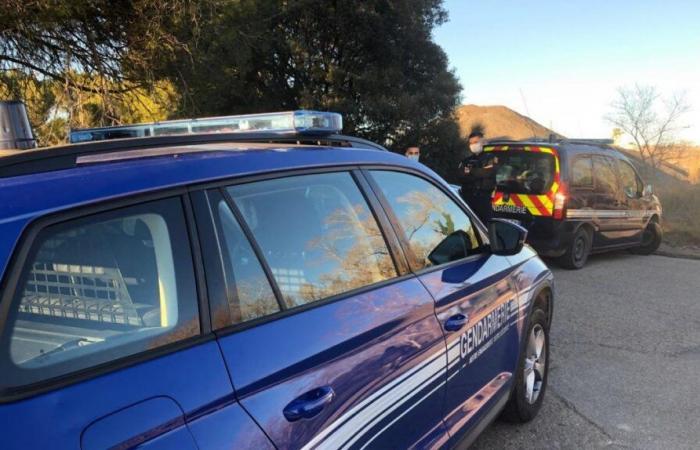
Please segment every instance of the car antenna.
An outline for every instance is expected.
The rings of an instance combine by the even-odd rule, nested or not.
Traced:
[[[523,92],[522,88],[519,88],[519,92],[524,105],[527,116],[527,123],[531,130],[533,139],[538,137],[536,133],[535,129],[532,123],[532,119],[530,115],[529,109]]]

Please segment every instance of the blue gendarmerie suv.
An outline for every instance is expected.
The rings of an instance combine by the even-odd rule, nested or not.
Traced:
[[[378,448],[382,449],[466,447],[497,415],[518,423],[532,419],[540,409],[546,389],[553,296],[552,274],[525,242],[526,230],[499,218],[484,227],[445,182],[426,167],[361,139],[339,135],[343,119],[337,114],[297,111],[73,131],[68,146],[4,153],[0,160],[0,424],[3,449],[153,449]]]

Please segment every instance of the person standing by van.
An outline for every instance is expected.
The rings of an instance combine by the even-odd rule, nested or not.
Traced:
[[[473,127],[468,139],[469,143],[469,154],[465,159],[461,161],[458,167],[458,177],[461,181],[461,196],[477,215],[482,222],[486,223],[492,216],[491,196],[495,185],[494,161],[490,156],[483,154],[483,144],[484,132],[482,126],[478,125]]]

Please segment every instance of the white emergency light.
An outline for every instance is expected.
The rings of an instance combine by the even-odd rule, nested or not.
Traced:
[[[71,143],[138,137],[210,133],[271,133],[290,134],[325,135],[342,132],[342,117],[339,113],[302,110],[295,111],[215,117],[209,118],[176,120],[141,124],[73,130],[69,134]]]

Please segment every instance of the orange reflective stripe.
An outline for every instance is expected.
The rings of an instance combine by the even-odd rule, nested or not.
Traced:
[[[544,216],[551,214],[551,210],[550,212],[543,204],[538,196],[534,195],[530,197],[531,201],[540,213],[540,215],[546,215]]]

